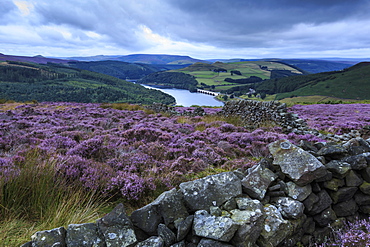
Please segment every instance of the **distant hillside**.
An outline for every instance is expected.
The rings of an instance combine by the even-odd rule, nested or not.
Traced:
[[[299,69],[282,63],[262,61],[249,61],[245,62],[240,62],[228,63],[216,62],[212,64],[202,63],[195,63],[187,67],[174,71],[182,72],[194,76],[198,83],[198,88],[218,91],[229,90],[234,87],[238,87],[244,85],[248,87],[255,82],[271,78],[271,76],[276,77],[285,77],[304,73]]]
[[[71,62],[74,60],[70,60],[51,58],[47,58],[40,55],[32,57],[22,56],[5,55],[1,53],[0,54],[0,61],[8,61],[27,62],[43,64],[49,63],[68,64],[66,63]]]
[[[326,72],[316,74],[296,76],[291,77],[264,81],[257,86],[257,91],[272,94],[277,94],[277,99],[299,96],[307,96],[318,95],[327,96],[345,99],[370,99],[370,62],[362,62],[342,71]]]
[[[172,87],[182,89],[187,89],[190,91],[196,91],[196,87],[198,83],[193,76],[184,73],[176,72],[158,72],[149,75],[139,80],[138,83],[148,85],[157,85],[167,87]]]
[[[119,61],[131,63],[154,64],[162,64],[183,65],[187,65],[192,64],[197,62],[201,62],[204,60],[195,59],[188,56],[172,55],[150,54],[131,54],[133,55],[119,56],[118,55],[112,56],[104,56],[104,55],[89,57],[71,57],[71,59],[82,61],[101,61],[106,60]]]
[[[126,80],[127,79],[139,79],[145,76],[155,72],[160,71],[160,69],[153,66],[148,65],[144,64],[136,64],[118,61],[96,61],[92,62],[75,62],[69,63],[71,67],[92,71],[105,74]]]
[[[37,100],[38,101],[54,101],[77,102],[89,103],[92,102],[119,102],[149,104],[155,102],[167,104],[171,104],[175,103],[175,99],[171,96],[157,90],[148,89],[140,85],[129,82],[107,75],[80,69],[67,67],[62,65],[52,64],[43,65],[8,61],[10,62],[0,62],[0,99],[4,100],[25,101]]]
[[[351,66],[355,64],[355,62],[346,62],[332,61],[320,60],[298,59],[277,59],[275,60],[269,60],[271,61],[280,62],[293,66],[297,67],[301,69],[310,73],[317,73],[342,70]]]

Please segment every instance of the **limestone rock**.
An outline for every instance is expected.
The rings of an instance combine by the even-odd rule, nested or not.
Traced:
[[[231,219],[227,217],[218,217],[210,215],[206,210],[200,210],[195,213],[193,225],[193,229],[196,235],[202,237],[213,239],[218,241],[222,241],[227,242],[231,240],[238,228],[238,224]]]
[[[232,172],[226,172],[215,175],[207,176],[207,177],[196,180],[183,183],[180,184],[180,189],[183,194],[185,202],[191,211],[204,210],[208,210],[212,206],[220,206],[228,200],[241,194],[242,194],[242,188],[240,179]]]
[[[296,200],[294,200],[288,197],[282,197],[277,200],[276,206],[281,213],[284,218],[289,219],[297,219],[303,216],[304,210],[304,204]]]
[[[257,241],[258,246],[262,247],[266,247],[277,246],[281,242],[288,236],[291,234],[292,231],[290,221],[284,220],[278,209],[274,205],[270,205],[266,207],[265,206],[264,210],[266,218],[265,219],[263,228],[260,236]]]
[[[260,164],[256,166],[248,169],[248,174],[242,181],[243,191],[253,198],[258,198],[256,199],[262,200],[264,197],[269,186],[277,177],[277,175],[267,168],[263,168]]]
[[[326,170],[322,163],[315,157],[313,155],[294,145],[287,140],[279,140],[275,142],[268,145],[270,152],[274,158],[273,164],[280,167],[282,172],[292,179],[297,185],[302,186],[306,185],[314,180],[326,175]]]
[[[66,246],[65,239],[66,235],[66,231],[64,227],[61,227],[50,230],[40,231],[31,236],[32,241],[32,246],[37,247],[51,246],[60,247],[64,247]]]
[[[130,246],[137,242],[136,236],[131,222],[126,214],[123,204],[119,204],[109,213],[102,218],[97,221],[97,224],[101,232],[103,233],[107,247],[121,247]]]
[[[312,193],[312,188],[310,184],[309,184],[305,186],[299,186],[293,182],[287,182],[286,185],[285,191],[288,196],[294,199],[302,202],[303,201]]]
[[[70,224],[67,229],[66,245],[69,247],[88,247],[92,246],[97,247],[104,247],[106,246],[104,242],[104,236],[100,233],[96,224],[94,223],[86,223],[84,224]]]

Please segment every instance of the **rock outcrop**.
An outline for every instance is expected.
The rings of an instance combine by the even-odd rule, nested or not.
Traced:
[[[135,211],[129,217],[125,212],[123,205],[119,204],[113,211],[94,223],[76,224],[36,233],[31,237],[31,241],[22,246],[107,246],[111,247],[120,246],[200,246],[234,246],[247,247],[296,246],[297,243],[307,247],[312,240],[319,242],[323,236],[331,231],[330,225],[361,217],[368,217],[370,213],[370,161],[369,142],[357,137],[340,146],[329,143],[318,143],[312,146],[305,145],[298,147],[286,140],[280,140],[270,144],[269,148],[273,159],[265,159],[256,166],[244,171],[227,172],[180,184],[180,186],[164,193],[151,203]]]

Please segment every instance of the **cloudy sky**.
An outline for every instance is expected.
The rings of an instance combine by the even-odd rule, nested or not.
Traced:
[[[188,55],[199,59],[220,58],[292,58],[329,57],[370,58],[370,0],[198,0],[0,0],[0,53],[32,56],[40,54],[45,56],[62,57],[74,56],[148,54],[167,54]]]

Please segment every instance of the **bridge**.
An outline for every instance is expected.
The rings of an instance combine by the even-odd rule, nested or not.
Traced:
[[[205,90],[197,89],[197,92],[200,93],[206,94],[214,96],[217,96],[221,93],[209,91]]]

